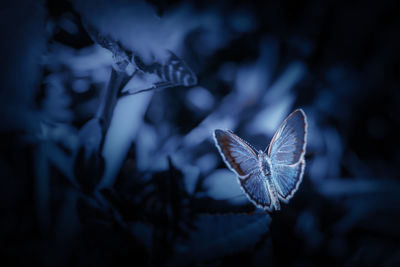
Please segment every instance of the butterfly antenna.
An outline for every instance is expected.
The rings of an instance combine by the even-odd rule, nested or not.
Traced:
[[[239,137],[239,138],[254,150],[254,152],[258,153],[258,150],[252,145],[248,142]]]
[[[258,152],[258,150],[252,145],[250,143],[246,142],[257,154]]]
[[[270,144],[268,144],[264,151],[264,153],[267,152],[270,146]]]

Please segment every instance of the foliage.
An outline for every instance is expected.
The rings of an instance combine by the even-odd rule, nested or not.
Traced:
[[[133,265],[267,265],[399,265],[399,193],[398,166],[400,158],[398,137],[400,93],[397,69],[399,59],[397,34],[399,21],[392,2],[351,4],[346,2],[288,2],[259,4],[200,1],[186,3],[179,1],[50,1],[24,4],[18,1],[0,11],[3,59],[0,79],[2,123],[0,129],[1,140],[0,167],[3,183],[0,188],[2,256],[4,260],[17,264],[103,266],[128,264]],[[299,190],[289,204],[283,204],[282,211],[270,214],[255,208],[243,195],[233,173],[226,169],[213,143],[211,132],[216,128],[231,129],[260,149],[265,148],[282,119],[298,106],[304,108],[309,122],[305,175]]]

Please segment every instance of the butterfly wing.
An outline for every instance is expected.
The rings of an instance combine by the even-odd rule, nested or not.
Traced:
[[[253,204],[260,208],[271,210],[271,201],[268,190],[265,183],[265,179],[262,175],[260,171],[255,171],[247,177],[243,179],[239,179],[241,187],[246,195]]]
[[[271,159],[273,163],[289,165],[297,163],[303,157],[305,153],[306,139],[306,117],[304,112],[300,108],[292,113],[286,118],[277,131],[274,136],[269,146],[268,150],[268,154]]]
[[[302,180],[303,175],[305,166],[305,160],[301,159],[298,163],[291,165],[284,165],[278,164],[273,166],[273,179],[275,183],[278,193],[279,198],[286,202],[292,197],[297,190]]]
[[[231,132],[230,131],[214,130],[214,136],[215,142],[218,149],[228,167],[239,176],[239,182],[243,191],[252,203],[261,208],[266,209],[270,209],[271,205],[271,201],[268,190],[265,183],[265,179],[262,175],[259,169],[257,155],[243,140]]]
[[[258,169],[258,165],[257,156],[253,150],[240,138],[231,132],[218,129],[214,131],[214,139],[217,147],[222,157],[229,168],[238,175],[242,178],[249,174]]]
[[[301,183],[305,165],[304,157],[305,153],[307,128],[306,115],[300,108],[289,115],[278,129],[273,138],[268,149],[268,154],[271,160],[273,177],[274,181],[277,186],[278,194],[282,200],[286,201],[290,199],[297,190],[300,183]]]

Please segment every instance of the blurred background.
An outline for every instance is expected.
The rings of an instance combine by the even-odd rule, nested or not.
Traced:
[[[0,84],[1,139],[0,167],[1,259],[14,265],[65,266],[161,266],[191,265],[224,266],[239,264],[258,266],[400,266],[400,260],[400,143],[399,139],[400,75],[400,19],[394,1],[266,1],[257,5],[246,1],[194,1],[164,0],[132,1],[17,0],[0,4],[1,59]],[[214,144],[211,133],[215,129],[230,129],[259,149],[264,149],[285,117],[297,108],[302,108],[308,117],[308,137],[305,174],[301,185],[289,204],[282,204],[282,211],[268,213],[255,208],[242,193],[235,176],[224,164]]]

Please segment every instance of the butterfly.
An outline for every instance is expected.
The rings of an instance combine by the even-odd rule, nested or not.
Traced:
[[[269,211],[276,210],[280,210],[280,200],[286,203],[291,199],[301,183],[305,166],[304,154],[305,155],[307,132],[307,121],[305,113],[302,109],[297,109],[286,118],[275,133],[269,145],[264,151],[260,150],[256,153],[248,143],[229,130],[214,130],[214,141],[224,161],[230,170],[237,174],[239,184],[245,194],[252,203],[258,207]]]

